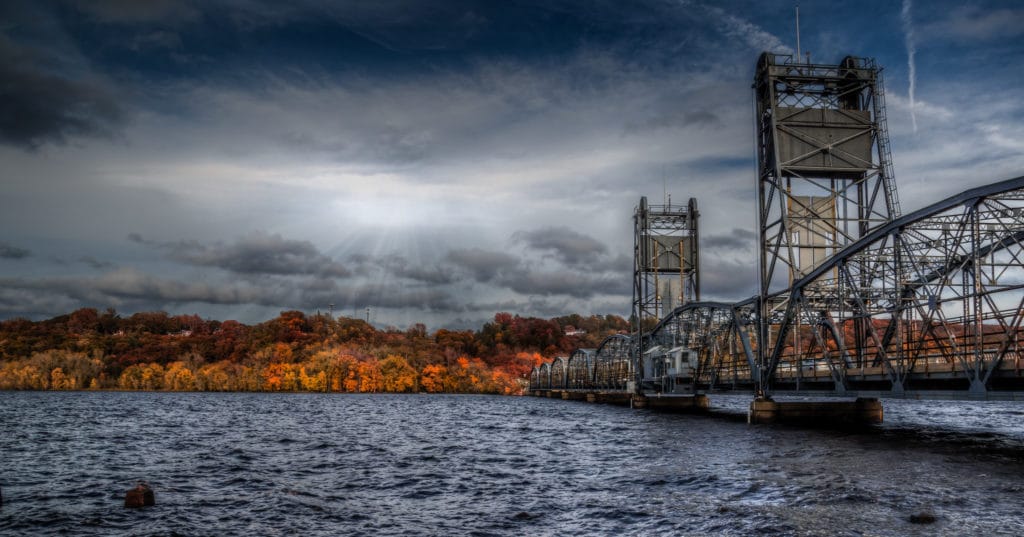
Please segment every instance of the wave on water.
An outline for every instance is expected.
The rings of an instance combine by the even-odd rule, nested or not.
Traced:
[[[0,492],[0,535],[559,535],[902,535],[922,533],[909,517],[926,512],[936,517],[927,534],[1019,535],[1019,507],[1024,501],[1024,429],[1018,404],[935,401],[886,401],[886,424],[871,430],[851,432],[760,426],[714,416],[682,416],[549,399],[477,396],[286,394],[1,392],[0,397]],[[139,481],[147,481],[156,492],[156,507],[124,509],[124,493]],[[728,416],[750,401],[712,397],[712,405]]]

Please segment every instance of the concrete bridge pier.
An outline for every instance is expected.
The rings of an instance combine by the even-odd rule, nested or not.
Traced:
[[[609,404],[624,406],[630,405],[632,395],[625,392],[589,392],[586,396],[587,402]]]
[[[643,409],[644,408],[666,412],[707,412],[709,409],[709,401],[706,395],[698,394],[693,396],[683,395],[634,395],[632,403],[633,408]]]
[[[782,423],[794,423],[806,425],[834,426],[839,425],[852,426],[878,424],[883,422],[883,406],[877,398],[859,398],[854,401],[821,401],[777,402],[768,398],[758,397],[751,403],[748,415],[748,423],[755,424]]]

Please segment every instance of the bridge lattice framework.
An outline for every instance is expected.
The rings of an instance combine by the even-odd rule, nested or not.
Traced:
[[[675,309],[645,336],[644,349],[686,349],[697,354],[693,368],[680,378],[697,391],[799,392],[844,395],[1001,398],[1023,396],[1021,325],[1024,320],[1024,176],[968,190],[879,226],[814,268],[786,289],[785,308],[762,309],[760,295],[733,303],[695,301]],[[640,363],[633,337],[618,335],[606,339],[597,350],[582,349],[535,369],[531,375],[531,389],[626,390]],[[768,310],[769,346],[760,350],[758,337],[761,312]]]

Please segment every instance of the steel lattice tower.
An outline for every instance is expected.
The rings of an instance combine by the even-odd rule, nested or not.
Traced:
[[[640,358],[645,350],[644,335],[664,316],[669,314],[676,308],[692,301],[700,301],[699,243],[698,230],[699,215],[696,198],[690,198],[687,205],[674,205],[668,200],[665,205],[649,205],[646,197],[642,197],[634,215],[634,255],[633,328],[636,360]]]
[[[872,60],[846,56],[837,66],[795,62],[792,56],[763,53],[758,60],[754,83],[756,138],[758,165],[759,283],[759,335],[758,356],[764,372],[774,370],[765,360],[776,345],[772,325],[779,325],[789,306],[791,285],[850,244],[899,215],[899,205],[890,161],[881,73]],[[844,300],[826,285],[803,289],[801,299],[812,303]],[[763,377],[762,386],[771,380]]]

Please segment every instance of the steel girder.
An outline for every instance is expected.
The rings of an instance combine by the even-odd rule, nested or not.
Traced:
[[[551,362],[550,373],[550,389],[565,389],[567,386],[568,376],[567,357],[558,357]]]
[[[628,382],[632,380],[634,347],[633,340],[630,336],[618,334],[607,337],[596,350],[594,382],[593,387],[600,390],[623,390],[627,388]]]
[[[792,384],[800,366],[809,360],[817,370],[827,370],[839,392],[851,387],[902,394],[905,390],[967,390],[972,396],[985,396],[990,390],[1007,390],[1022,382],[1007,380],[1020,377],[1018,341],[1024,301],[1024,183],[1024,176],[970,190],[895,220],[872,231],[793,283],[787,308],[768,320],[775,339],[761,383],[766,390],[779,383]]]
[[[695,390],[710,391],[748,389],[769,393],[789,391],[900,396],[909,394],[990,397],[1024,390],[1024,349],[1021,344],[1024,320],[1024,176],[969,190],[880,226],[826,260],[783,292],[790,298],[785,309],[772,310],[766,321],[772,343],[759,361],[759,296],[735,303],[695,302],[682,306],[663,318],[647,336],[645,348],[686,348],[697,353],[699,362],[692,380]],[[621,335],[609,337],[594,354],[594,389],[623,389],[640,360],[630,337]],[[537,375],[544,381],[543,365]]]
[[[595,359],[596,349],[577,349],[568,358],[567,389],[583,390],[592,389],[594,384],[595,364]]]
[[[538,377],[539,375],[539,382],[538,389],[552,389],[551,380],[551,363],[543,363],[540,367]]]

